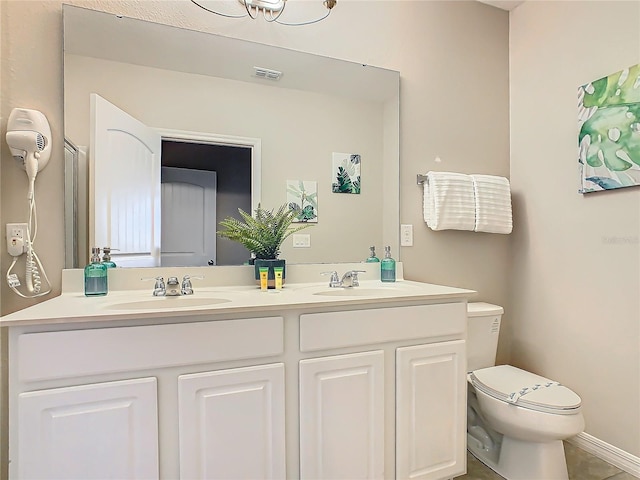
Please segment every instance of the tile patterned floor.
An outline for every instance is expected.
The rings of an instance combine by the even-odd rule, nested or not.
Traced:
[[[606,462],[566,442],[564,443],[570,480],[638,480],[637,478]],[[503,478],[481,463],[469,453],[467,455],[467,474],[460,477],[456,477],[456,480],[504,480]]]

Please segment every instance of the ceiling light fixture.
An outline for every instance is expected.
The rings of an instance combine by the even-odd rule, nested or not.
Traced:
[[[298,23],[290,23],[278,20],[284,11],[288,0],[231,0],[239,2],[244,8],[245,12],[241,14],[230,14],[217,11],[206,7],[195,0],[190,1],[205,11],[229,18],[242,18],[249,17],[253,19],[257,19],[261,11],[266,22],[274,22],[282,25],[293,26],[299,26],[308,25],[319,22],[328,17],[338,0],[324,0],[322,3],[327,10],[324,15],[316,19]]]

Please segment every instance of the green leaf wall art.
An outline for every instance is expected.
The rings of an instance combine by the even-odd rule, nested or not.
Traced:
[[[332,193],[360,194],[361,188],[361,157],[359,154],[337,153],[334,152],[332,159],[333,170]]]
[[[287,180],[287,201],[290,210],[298,211],[298,213],[294,222],[314,223],[318,222],[317,181]]]
[[[581,193],[586,193],[640,185],[640,64],[581,86],[578,90],[579,154],[578,160],[581,176]]]

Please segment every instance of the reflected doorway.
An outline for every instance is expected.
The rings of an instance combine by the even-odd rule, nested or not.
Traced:
[[[217,184],[216,205],[215,209],[217,222],[229,216],[239,218],[238,207],[247,212],[252,212],[252,148],[247,146],[223,145],[190,141],[171,140],[163,138],[162,145],[161,163],[162,167],[177,167],[185,169],[203,170],[216,172]],[[218,238],[216,242],[216,265],[237,265],[247,262],[249,255],[246,249],[239,244],[226,239]]]

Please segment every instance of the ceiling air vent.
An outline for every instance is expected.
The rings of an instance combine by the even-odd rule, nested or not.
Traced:
[[[259,67],[254,66],[255,76],[259,78],[263,78],[276,81],[280,79],[282,75],[282,72],[270,69]]]

